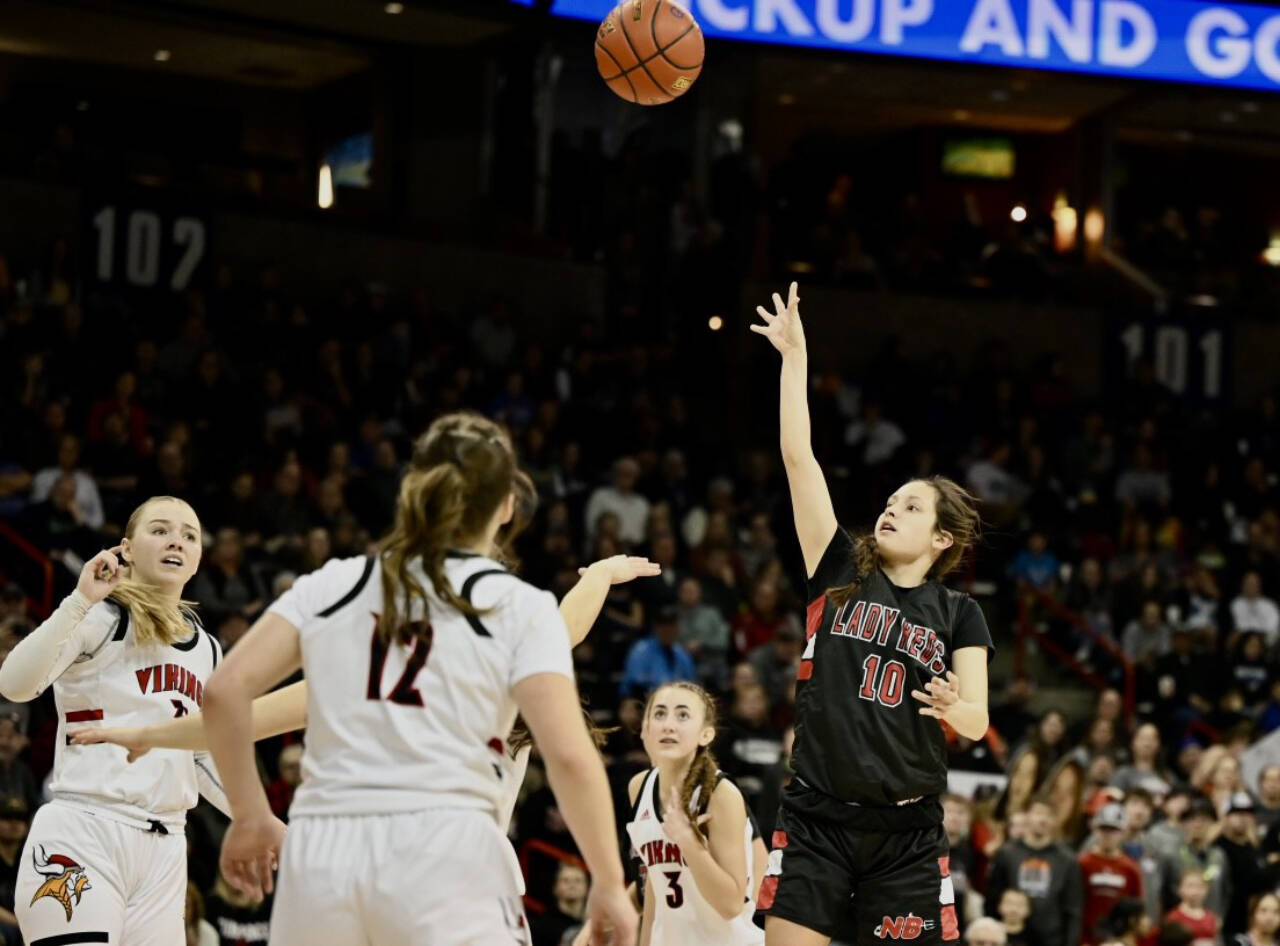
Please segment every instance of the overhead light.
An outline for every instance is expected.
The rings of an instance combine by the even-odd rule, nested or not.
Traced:
[[[399,2],[389,2],[385,4],[384,9],[385,13],[392,15],[400,15],[404,10],[404,5]]]
[[[319,169],[317,205],[322,209],[329,209],[334,203],[332,172],[330,165],[326,163]]]
[[[1028,215],[1027,208],[1021,204],[1017,204],[1010,210],[1010,219],[1016,223],[1022,223],[1027,219]]]
[[[1059,193],[1056,199],[1053,212],[1055,249],[1061,253],[1069,252],[1075,247],[1078,229],[1078,217],[1076,209],[1070,206],[1065,193]]]
[[[953,118],[957,121],[967,121],[970,117],[969,111],[962,109],[958,109],[953,112]]]
[[[1084,220],[1084,232],[1085,240],[1090,244],[1095,246],[1100,244],[1105,234],[1105,218],[1100,208],[1094,207],[1086,212]]]
[[[1219,300],[1215,296],[1208,294],[1198,294],[1188,297],[1187,302],[1191,305],[1203,307],[1215,307],[1219,305]]]
[[[1263,251],[1262,256],[1264,262],[1273,267],[1280,267],[1280,236],[1273,236],[1268,247]]]
[[[153,55],[154,60],[158,62],[166,62],[170,60],[171,56],[170,50],[166,49],[157,49]]]
[[[708,321],[708,326],[711,331],[718,331],[722,328],[724,323],[722,317],[718,315],[712,315]]]

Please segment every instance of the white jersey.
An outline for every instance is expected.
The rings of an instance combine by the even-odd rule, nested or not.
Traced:
[[[116,728],[158,723],[201,711],[204,689],[222,654],[217,640],[196,625],[189,640],[175,644],[141,644],[135,639],[129,609],[109,600],[94,604],[75,628],[65,650],[67,665],[57,673],[53,686],[58,715],[54,765],[48,791],[57,799],[142,828],[155,821],[181,831],[187,813],[202,793],[226,812],[226,802],[208,754],[155,748],[130,764],[122,747],[108,744],[81,746],[66,744],[66,730],[99,724]]]
[[[465,615],[437,599],[429,580],[413,565],[429,597],[428,632],[413,645],[383,644],[375,632],[377,615],[383,610],[380,564],[376,557],[334,560],[299,581],[269,609],[298,628],[309,691],[303,779],[290,808],[290,816],[386,814],[436,808],[469,808],[487,811],[497,824],[506,815],[523,769],[507,756],[506,740],[517,714],[511,688],[531,675],[553,671],[573,680],[568,634],[553,595],[530,586],[487,557],[451,552],[445,563],[446,576],[457,593],[483,612],[478,618]]]
[[[743,892],[743,908],[732,920],[726,920],[705,898],[698,889],[692,873],[686,866],[679,847],[667,836],[661,820],[662,810],[658,796],[658,772],[656,768],[648,770],[636,800],[627,829],[634,857],[638,858],[646,877],[645,898],[654,897],[653,927],[650,940],[656,946],[763,946],[765,932],[752,922],[755,906],[748,893],[753,887],[752,824],[749,816],[744,827],[744,845],[747,869],[747,882]],[[699,790],[695,789],[693,803],[695,810],[705,810],[705,806],[699,806]]]

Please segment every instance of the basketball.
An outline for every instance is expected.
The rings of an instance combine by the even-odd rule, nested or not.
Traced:
[[[623,0],[601,22],[595,44],[596,61],[601,76],[612,91],[627,101],[644,105],[660,105],[674,100],[689,89],[701,71],[705,50],[702,32],[693,16],[683,7],[669,0]]]

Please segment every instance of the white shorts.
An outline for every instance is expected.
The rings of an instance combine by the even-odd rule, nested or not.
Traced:
[[[47,941],[55,943],[109,943],[115,946],[171,946],[185,942],[184,912],[187,882],[186,841],[183,832],[153,833],[56,801],[42,806],[36,813],[21,855],[15,890],[15,910],[24,939],[31,946]]]
[[[520,883],[511,845],[486,812],[454,809],[367,816],[299,816],[290,821],[281,856],[270,930],[270,946],[530,946],[529,932],[520,896]]]

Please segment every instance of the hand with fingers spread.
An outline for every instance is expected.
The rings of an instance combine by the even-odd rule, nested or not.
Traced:
[[[661,566],[644,557],[619,554],[595,562],[588,566],[578,568],[579,576],[586,576],[589,571],[596,570],[608,577],[610,584],[621,584],[643,577],[651,577],[661,574]]]
[[[911,695],[924,705],[919,710],[920,715],[932,717],[941,720],[947,720],[948,713],[960,703],[960,678],[952,671],[948,671],[946,678],[934,677],[925,686],[925,691],[913,690]]]
[[[220,870],[231,884],[246,895],[261,900],[274,889],[274,873],[277,868],[286,826],[267,809],[248,817],[233,820],[224,837],[219,863]]]
[[[123,576],[123,569],[117,557],[123,547],[118,545],[108,550],[103,550],[85,563],[80,574],[76,588],[86,599],[95,604],[105,599],[114,591]]]
[[[152,747],[146,740],[144,734],[144,727],[104,727],[100,728],[86,727],[70,731],[67,737],[70,745],[89,745],[107,743],[121,746],[127,750],[127,761],[131,763],[149,752]]]
[[[704,813],[697,818],[697,826],[692,822],[680,802],[678,788],[672,787],[668,795],[662,821],[664,832],[683,850],[690,850],[706,843],[699,829],[711,820],[710,814]]]
[[[791,282],[785,305],[779,293],[772,294],[775,311],[771,312],[763,306],[757,306],[756,311],[764,321],[764,325],[754,324],[750,326],[752,331],[765,336],[776,349],[784,356],[793,351],[806,351],[805,337],[799,315],[799,300],[797,283]]]

